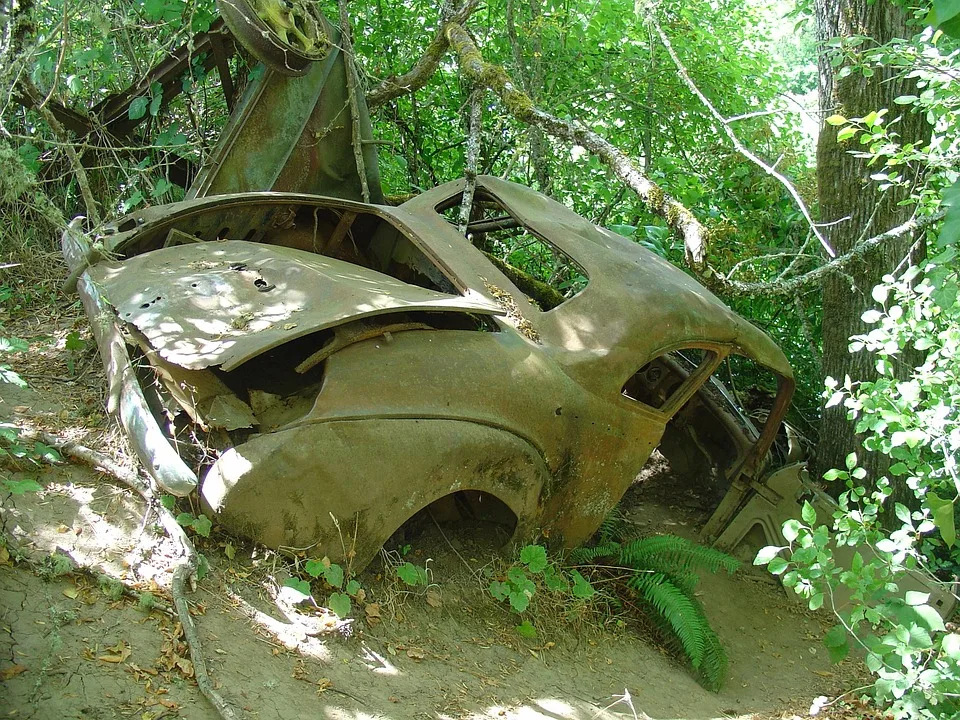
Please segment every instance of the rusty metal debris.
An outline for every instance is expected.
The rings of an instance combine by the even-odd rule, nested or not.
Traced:
[[[202,505],[226,528],[271,546],[313,547],[332,558],[351,552],[355,569],[366,564],[397,528],[427,506],[496,517],[518,541],[541,536],[572,547],[588,539],[635,479],[656,447],[682,461],[693,447],[702,449],[703,477],[719,501],[705,532],[719,537],[751,497],[779,498],[765,483],[769,452],[795,386],[789,362],[774,343],[679,269],[633,242],[597,226],[529,188],[484,175],[478,178],[467,238],[449,213],[460,206],[465,182],[448,182],[393,208],[382,204],[374,143],[363,143],[366,182],[374,202],[364,203],[350,136],[352,106],[368,139],[373,139],[364,104],[348,102],[346,59],[333,42],[324,55],[308,59],[299,78],[270,71],[249,85],[213,156],[183,202],[141,210],[106,223],[89,238],[69,230],[63,248],[97,335],[124,426],[150,472],[170,491],[182,495],[199,483]],[[759,431],[730,404],[713,375],[732,357],[743,357],[775,377],[775,390]]]

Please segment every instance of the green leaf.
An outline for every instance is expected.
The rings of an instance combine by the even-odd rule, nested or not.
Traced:
[[[326,565],[322,560],[316,559],[309,559],[305,565],[305,570],[310,577],[317,578],[323,574],[326,569]]]
[[[145,96],[139,96],[132,100],[128,108],[128,118],[131,120],[138,120],[144,117],[150,104],[150,99]]]
[[[166,510],[172,511],[175,506],[176,500],[175,496],[169,495],[163,495],[160,499],[161,504]]]
[[[306,596],[310,596],[310,585],[308,581],[293,577],[289,577],[284,583],[284,587],[289,587],[297,591]]]
[[[20,496],[30,492],[38,492],[44,488],[33,479],[26,479],[16,480],[4,479],[3,483],[7,492],[14,496]]]
[[[535,639],[537,636],[537,630],[529,620],[525,620],[515,628],[520,636],[529,639]]]
[[[913,606],[923,605],[927,603],[930,594],[916,591],[906,591],[905,596],[906,605]]]
[[[345,591],[350,597],[355,597],[362,588],[361,583],[355,579],[351,579],[346,586]]]
[[[960,635],[954,632],[944,636],[942,640],[941,651],[954,661],[960,661]]]
[[[762,565],[766,565],[784,548],[776,546],[765,546],[759,551],[753,561],[753,565],[757,566]]]
[[[7,353],[11,353],[26,352],[29,348],[29,343],[21,338],[13,337],[0,337],[0,352]]]
[[[324,571],[324,580],[332,587],[337,588],[341,588],[344,580],[344,572],[341,566],[335,563],[331,563]]]
[[[530,601],[530,596],[524,592],[511,592],[509,596],[510,605],[516,612],[521,613],[525,611],[529,605]]]
[[[770,573],[776,575],[782,574],[788,567],[788,562],[779,556],[771,560],[767,568]]]
[[[572,593],[576,598],[583,599],[589,598],[596,594],[596,591],[592,584],[583,577],[581,573],[576,570],[572,570],[571,574],[573,581]]]
[[[816,512],[812,505],[807,501],[805,499],[801,511],[801,517],[804,523],[812,526],[816,521],[817,517]]]
[[[840,142],[853,138],[857,133],[857,129],[853,126],[847,126],[838,131],[837,136],[837,141]]]
[[[521,562],[527,565],[530,571],[534,573],[540,573],[547,565],[547,557],[545,547],[538,545],[527,545],[521,550],[520,557]]]
[[[499,581],[492,581],[489,586],[489,591],[494,598],[500,601],[506,600],[510,593],[509,584]]]
[[[815,611],[819,609],[823,606],[824,598],[824,593],[818,592],[812,595],[809,600],[809,608],[811,611]]]
[[[833,126],[837,126],[844,125],[847,121],[847,119],[841,115],[835,114],[826,119],[827,124]]]
[[[857,464],[857,456],[854,451],[846,456],[845,460],[845,464],[848,471],[853,469]]]
[[[209,537],[212,527],[212,521],[204,515],[202,513],[189,524],[197,533],[203,537]]]
[[[954,516],[954,500],[946,500],[940,497],[935,493],[931,492],[927,494],[927,503],[931,510],[933,523],[940,531],[941,537],[948,547],[952,548],[956,541],[956,532]]]
[[[329,609],[336,614],[338,618],[344,619],[350,615],[352,607],[351,599],[347,594],[335,592],[330,595],[327,605]]]
[[[396,568],[397,576],[406,584],[410,586],[428,585],[428,577],[425,568],[407,562]]]
[[[795,519],[785,521],[782,527],[782,533],[785,539],[788,543],[792,543],[799,534],[801,526],[799,521]]]
[[[846,628],[841,624],[833,627],[823,638],[823,643],[827,648],[832,662],[838,663],[844,659],[849,651],[849,646]]]
[[[195,519],[193,515],[187,512],[184,512],[179,514],[176,518],[177,523],[181,526],[186,527],[190,527],[193,523]]]

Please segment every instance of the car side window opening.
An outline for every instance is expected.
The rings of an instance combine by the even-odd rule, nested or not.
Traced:
[[[664,354],[647,364],[624,385],[623,395],[671,414],[658,447],[638,477],[641,496],[652,498],[667,495],[697,516],[692,522],[697,525],[705,523],[729,489],[735,472],[757,441],[776,392],[776,376],[748,358],[733,354],[716,365],[716,354],[711,351],[684,349]],[[687,385],[689,377],[695,377],[694,388]],[[771,378],[774,384],[772,395],[768,386]],[[703,376],[704,371],[709,371],[714,366],[708,378]]]
[[[557,307],[581,292],[589,284],[586,272],[576,261],[553,244],[534,233],[495,198],[479,190],[474,197],[467,227],[467,237],[536,307],[545,312]],[[462,193],[448,200],[437,209],[453,226],[459,224]]]
[[[675,396],[692,391],[690,384],[702,383],[707,378],[691,377],[705,374],[718,355],[713,351],[700,348],[686,348],[665,353],[647,363],[628,379],[622,389],[623,396],[657,409],[669,408],[675,404]]]

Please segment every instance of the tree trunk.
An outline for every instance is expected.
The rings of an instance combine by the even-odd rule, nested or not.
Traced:
[[[914,92],[905,80],[895,78],[893,69],[875,67],[873,77],[866,77],[857,69],[843,79],[837,76],[843,65],[833,68],[826,43],[831,39],[865,35],[881,45],[896,37],[909,37],[904,11],[887,0],[815,0],[817,33],[821,51],[819,60],[820,106],[822,119],[837,113],[847,118],[863,117],[882,108],[888,108],[887,124],[903,111],[896,128],[903,142],[922,142],[931,133],[922,115],[905,112],[892,101],[898,96]],[[822,123],[816,157],[821,222],[832,223],[823,229],[838,256],[863,239],[906,221],[911,216],[911,207],[897,207],[907,191],[892,188],[881,194],[869,176],[878,170],[877,166],[867,167],[866,160],[852,156],[850,151],[863,149],[858,139],[837,143],[838,128]],[[863,312],[874,304],[870,292],[885,274],[891,272],[911,251],[914,239],[908,236],[870,254],[843,274],[830,274],[823,284],[823,373],[842,382],[847,374],[855,381],[875,377],[874,360],[868,353],[848,353],[849,338],[868,329],[860,319]],[[816,479],[832,467],[843,468],[845,455],[858,448],[852,423],[846,419],[846,410],[840,405],[825,410],[821,419],[820,437],[811,471]],[[889,460],[881,454],[859,451],[858,458],[873,482],[887,471]]]

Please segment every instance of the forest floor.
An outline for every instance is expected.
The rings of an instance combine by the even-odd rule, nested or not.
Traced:
[[[562,607],[544,608],[534,618],[539,637],[527,641],[515,631],[519,619],[488,595],[484,573],[505,563],[492,548],[493,537],[428,523],[408,530],[409,557],[431,569],[431,586],[413,591],[401,585],[389,567],[377,562],[358,578],[364,587],[366,610],[355,609],[356,619],[327,628],[320,620],[311,633],[289,621],[278,589],[291,571],[291,560],[214,531],[209,538],[193,538],[211,567],[189,598],[210,672],[221,695],[247,719],[493,718],[593,720],[599,718],[806,718],[817,696],[835,698],[859,685],[864,671],[856,659],[832,666],[819,639],[832,622],[829,616],[809,612],[749,561],[735,576],[704,576],[697,591],[729,656],[729,677],[719,694],[703,689],[663,642],[651,624],[608,614],[571,615]],[[17,495],[3,493],[0,518],[7,548],[0,546],[0,717],[49,719],[170,718],[205,720],[219,717],[199,693],[179,625],[168,610],[173,547],[135,492],[86,467],[64,463],[9,470],[8,477],[36,479],[43,490]],[[11,358],[30,388],[0,384],[0,421],[42,430],[98,449],[131,468],[134,464],[113,421],[102,412],[103,376],[95,349],[75,343],[90,336],[76,304],[41,313],[12,313],[0,318],[1,333],[29,340],[31,352]],[[637,487],[629,492],[622,510],[642,532],[669,532],[692,537],[704,513],[693,495],[679,501],[665,488]],[[820,711],[819,718],[864,717],[855,707],[841,700]]]

